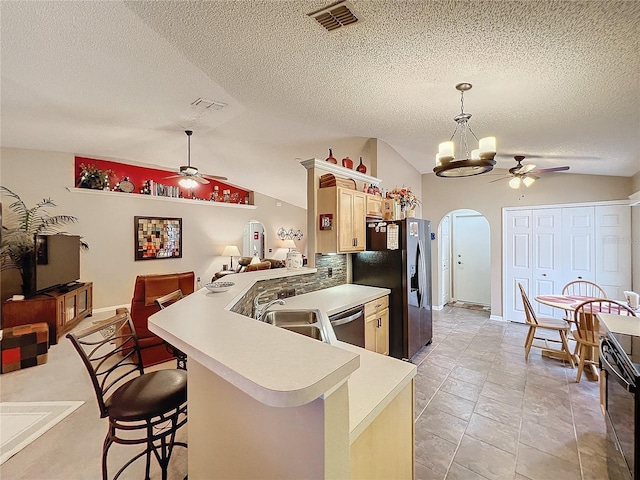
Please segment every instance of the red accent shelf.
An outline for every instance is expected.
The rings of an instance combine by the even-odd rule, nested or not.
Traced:
[[[223,203],[241,205],[253,205],[253,192],[224,182],[207,178],[210,184],[201,184],[193,189],[194,198],[190,190],[178,185],[179,178],[165,178],[176,174],[176,171],[171,171],[121,163],[118,162],[75,156],[74,186],[79,188],[82,171],[80,165],[93,166],[100,170],[111,170],[114,174],[110,179],[110,192],[116,192],[115,185],[126,177],[134,184],[135,190],[125,195],[133,195],[156,198],[164,198],[209,201],[214,193],[214,187],[218,186],[219,196],[222,197],[224,190],[229,190],[230,196],[230,202],[210,202],[218,204]],[[142,194],[141,190],[150,179],[153,183],[177,188],[177,191],[183,196],[154,195]],[[87,188],[81,190],[93,190]]]

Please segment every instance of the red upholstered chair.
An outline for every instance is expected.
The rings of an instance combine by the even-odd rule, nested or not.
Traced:
[[[168,361],[174,358],[164,341],[148,329],[148,317],[161,310],[155,300],[179,289],[185,296],[194,292],[195,278],[194,272],[184,272],[182,273],[146,275],[137,276],[135,284],[130,313],[136,332],[142,353],[144,367]]]

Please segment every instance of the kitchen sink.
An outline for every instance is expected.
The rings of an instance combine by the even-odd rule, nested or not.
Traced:
[[[321,341],[328,342],[321,327],[320,314],[319,310],[270,310],[262,316],[262,321]]]

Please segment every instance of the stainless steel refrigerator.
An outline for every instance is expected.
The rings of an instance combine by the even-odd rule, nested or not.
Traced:
[[[375,221],[367,222],[367,238],[366,251],[352,255],[352,282],[358,284],[390,288],[391,292],[389,300],[389,355],[397,358],[409,360],[419,351],[432,340],[432,314],[430,246],[431,228],[430,221],[416,218],[408,218],[404,220],[387,222]]]

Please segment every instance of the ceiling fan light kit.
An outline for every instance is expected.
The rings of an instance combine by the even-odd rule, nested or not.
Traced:
[[[196,187],[200,184],[209,184],[210,182],[200,173],[196,167],[191,166],[190,159],[190,141],[193,130],[184,130],[188,138],[188,164],[180,166],[178,174],[165,178],[172,178],[181,177],[177,184],[187,189],[192,189]],[[222,180],[227,180],[227,177],[217,176],[209,176],[210,178]]]
[[[472,84],[464,82],[456,85],[456,89],[461,93],[461,113],[455,116],[456,127],[449,141],[443,142],[439,144],[438,154],[436,154],[436,165],[433,170],[436,175],[442,177],[462,177],[478,175],[491,171],[496,163],[494,159],[496,154],[496,137],[485,137],[478,140],[469,123],[472,115],[464,112],[464,92],[472,89]],[[468,143],[469,133],[478,143],[478,148],[470,151]],[[458,134],[458,142],[459,152],[464,158],[456,160],[455,155],[456,147],[455,142],[456,134]]]

